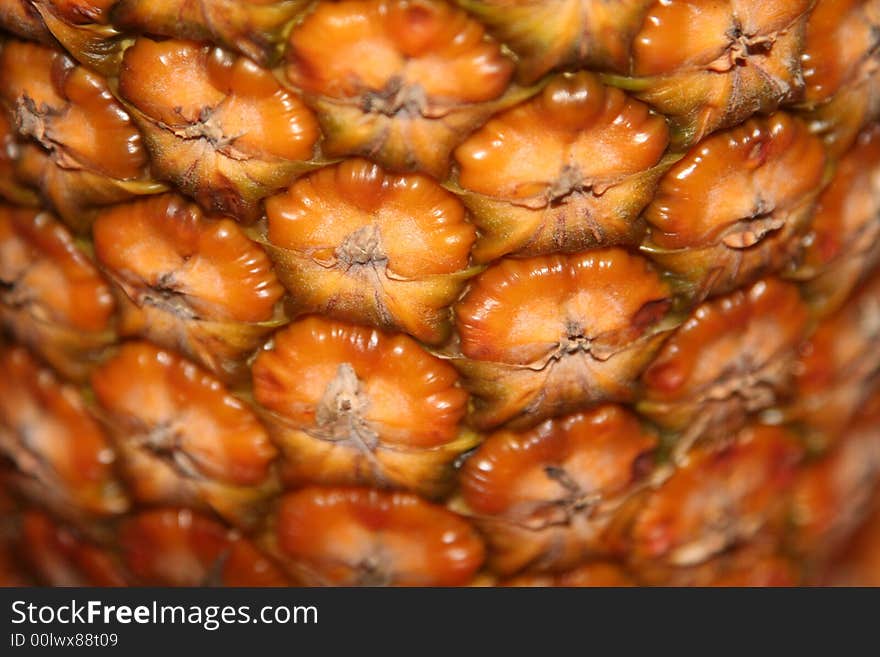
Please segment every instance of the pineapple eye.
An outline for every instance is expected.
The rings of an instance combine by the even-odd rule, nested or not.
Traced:
[[[43,367],[22,347],[0,349],[0,369],[5,374],[0,379],[0,454],[12,461],[25,478],[20,483],[26,497],[45,503],[59,514],[75,517],[79,514],[95,519],[125,512],[129,507],[129,500],[114,471],[115,450],[108,436],[93,416],[84,399],[76,387],[59,380],[55,374]]]
[[[209,2],[181,3],[176,0],[87,0],[91,5],[112,5],[112,23],[122,30],[131,33],[158,35],[177,38],[206,40],[238,52],[265,67],[270,66],[277,57],[278,46],[283,40],[286,27],[310,7],[311,0],[213,0]]]
[[[466,410],[467,394],[458,384],[458,375],[450,364],[425,352],[412,338],[311,316],[295,322],[276,334],[272,349],[260,352],[253,366],[254,399],[266,410],[265,419],[284,454],[282,473],[287,484],[371,485],[411,489],[433,498],[447,490],[455,458],[474,445],[477,437],[459,427]]]
[[[569,568],[602,551],[601,537],[612,517],[602,509],[615,507],[652,476],[652,465],[643,473],[635,466],[649,457],[657,445],[657,436],[641,426],[636,418],[621,407],[607,405],[589,412],[548,420],[531,430],[519,432],[501,430],[490,435],[464,465],[461,475],[462,495],[475,522],[487,537],[489,565],[500,574],[511,574],[524,568],[557,571]]]
[[[331,158],[352,155],[366,156],[393,170],[420,170],[442,179],[448,169],[450,152],[457,144],[461,135],[470,132],[495,110],[510,80],[515,64],[485,32],[482,25],[446,2],[427,0],[416,3],[381,0],[348,0],[320,4],[289,32],[286,75],[291,84],[300,89],[321,118],[325,136],[322,148]]]
[[[0,102],[8,111],[20,142],[17,147],[18,165],[13,173],[24,183],[38,189],[64,221],[78,233],[87,233],[97,207],[126,200],[140,193],[152,193],[158,186],[147,177],[147,156],[141,136],[125,109],[111,93],[107,81],[89,68],[76,64],[66,53],[46,46],[9,39],[0,50]]]
[[[318,126],[312,113],[295,94],[282,88],[270,72],[241,57],[237,58],[218,49],[188,41],[155,41],[141,37],[123,53],[117,87],[145,138],[157,175],[174,183],[210,211],[232,215],[246,222],[254,222],[261,214],[260,201],[309,168],[319,136]],[[186,94],[177,93],[178,87],[186,88]]]
[[[133,584],[131,578],[113,552],[105,547],[94,543],[84,536],[83,532],[59,522],[46,513],[37,510],[23,512],[21,520],[21,533],[29,548],[24,558],[42,584],[61,587],[84,586],[119,587]]]
[[[839,160],[834,176],[819,198],[810,231],[804,238],[804,250],[797,268],[797,277],[807,280],[808,295],[824,316],[833,313],[844,302],[864,275],[880,257],[880,196],[877,192],[880,182],[877,172],[880,165],[880,126],[874,126],[862,132],[855,144],[844,157]]]
[[[280,278],[292,294],[292,307],[297,314],[320,313],[343,320],[373,325],[384,329],[404,331],[425,342],[438,345],[450,337],[451,327],[449,306],[458,298],[468,278],[477,271],[470,267],[470,249],[477,235],[458,199],[425,175],[388,173],[365,160],[355,159],[320,170],[296,182],[284,193],[266,200],[269,248],[277,262]]]
[[[277,488],[271,466],[277,453],[265,429],[249,407],[239,402],[213,377],[178,355],[146,342],[127,342],[92,374],[92,388],[113,433],[122,456],[120,466],[137,500],[149,504],[187,504],[211,508],[231,523],[245,527],[254,524],[254,506]]]
[[[782,428],[757,425],[745,428],[732,445],[724,450],[709,448],[695,450],[686,463],[659,488],[648,493],[632,524],[628,539],[633,559],[655,560],[677,566],[692,566],[722,552],[735,543],[746,540],[771,523],[785,523],[785,506],[779,493],[790,486],[803,452],[791,433]]]
[[[672,334],[642,377],[645,386],[644,397],[638,409],[662,426],[683,432],[674,454],[682,459],[697,440],[719,438],[736,431],[746,418],[778,404],[791,388],[799,346],[807,333],[809,313],[795,286],[775,279],[765,279],[746,289],[700,305],[676,332]]]
[[[789,417],[808,427],[809,443],[816,449],[827,448],[846,432],[846,426],[858,416],[860,409],[870,401],[865,395],[865,387],[880,370],[880,356],[873,347],[880,338],[880,275],[876,271],[863,282],[858,291],[838,307],[819,306],[824,309],[831,309],[808,339],[800,345],[798,362],[794,368],[795,386]],[[845,290],[852,279],[845,275],[842,279]]]
[[[809,0],[784,3],[769,3],[758,0],[734,3],[705,0],[673,0],[650,4],[641,28],[633,42],[630,78],[615,78],[623,87],[634,89],[638,97],[670,117],[673,125],[673,142],[679,147],[692,145],[716,130],[739,124],[757,110],[768,113],[783,104],[799,100],[805,89],[799,61],[804,48],[804,33],[813,6]]]
[[[551,416],[582,409],[606,401],[628,401],[636,376],[649,361],[667,330],[662,323],[670,310],[668,287],[646,261],[619,249],[603,249],[566,256],[547,256],[524,259],[503,259],[476,278],[454,310],[463,358],[454,361],[465,376],[465,384],[477,399],[469,421],[486,430],[506,422],[519,427],[531,425]]]
[[[281,500],[275,524],[275,537],[281,558],[291,572],[303,578],[310,585],[374,586],[381,585],[416,586],[453,586],[468,583],[484,560],[484,547],[476,531],[459,516],[441,507],[430,504],[414,495],[357,488],[318,488],[308,487],[284,496]]]
[[[98,213],[93,229],[93,239],[97,260],[117,286],[121,317],[120,330],[121,334],[144,337],[168,348],[181,350],[226,381],[237,381],[248,374],[242,370],[242,361],[274,327],[280,313],[277,305],[283,294],[269,258],[259,245],[251,241],[242,228],[230,219],[205,216],[198,206],[174,194],[166,194],[112,207]]]
[[[78,245],[68,230],[48,213],[0,205],[0,322],[21,342],[28,345],[66,377],[80,382],[87,377],[95,356],[113,339],[110,328],[116,304],[106,280]]]
[[[126,519],[120,529],[120,543],[123,561],[138,584],[148,586],[289,586],[293,583],[273,560],[250,541],[228,530],[224,525],[205,515],[185,509],[161,508],[139,512]]]
[[[651,230],[645,242],[645,251],[661,266],[690,281],[698,296],[717,295],[754,282],[761,276],[779,271],[794,259],[810,223],[825,173],[827,158],[821,143],[801,120],[781,112],[766,118],[751,119],[741,126],[711,136],[692,149],[663,176],[653,200],[643,212]]]
[[[462,196],[481,232],[473,254],[478,261],[489,261],[507,254],[526,256],[557,252],[570,253],[596,247],[637,244],[642,238],[645,226],[638,216],[650,200],[661,173],[668,165],[660,162],[668,143],[668,130],[664,119],[621,91],[601,84],[596,76],[583,72],[553,78],[539,95],[497,115],[455,150],[459,183],[467,192]]]

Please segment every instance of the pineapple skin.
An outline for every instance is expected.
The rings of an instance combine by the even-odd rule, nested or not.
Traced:
[[[880,0],[802,0],[754,2],[548,0],[221,0],[211,3],[135,0],[0,0],[0,576],[1,585],[767,586],[876,584],[876,499],[880,477]]]

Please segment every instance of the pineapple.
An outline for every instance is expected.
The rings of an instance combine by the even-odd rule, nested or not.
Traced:
[[[877,582],[876,527],[863,529],[880,475],[880,0],[547,0],[0,0],[0,585],[88,585],[743,586]]]
[[[232,522],[248,524],[250,512],[259,500],[276,489],[271,466],[277,451],[264,428],[250,408],[231,395],[216,379],[185,359],[148,342],[126,341],[117,352],[95,369],[91,379],[92,390],[103,411],[105,422],[121,458],[121,471],[130,484],[131,495],[137,501],[145,503],[189,503],[194,506],[204,504]]]
[[[862,491],[860,502],[864,499],[865,492],[873,495],[868,502],[870,516],[849,542],[837,538],[836,543],[845,545],[842,550],[838,549],[824,572],[824,582],[836,585],[859,586],[880,586],[880,562],[876,548],[880,537],[880,491],[874,481],[874,486]],[[869,403],[854,431],[857,436],[869,436],[873,432],[880,417],[880,396],[876,395]],[[850,523],[857,522],[850,516],[846,521]],[[837,528],[832,520],[827,527]],[[844,524],[843,532],[838,532],[845,535],[847,528]],[[820,540],[824,540],[824,536],[820,535]]]
[[[280,303],[284,291],[264,250],[250,240],[240,226],[229,218],[206,217],[197,205],[173,194],[165,194],[111,207],[98,212],[92,231],[95,261],[113,285],[118,311],[117,331],[120,335],[148,337],[156,344],[179,351],[223,380],[232,381],[247,376],[242,361],[277,324],[282,314]]]

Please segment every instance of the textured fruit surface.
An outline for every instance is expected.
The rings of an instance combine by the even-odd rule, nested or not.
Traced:
[[[877,547],[880,536],[880,513],[878,505],[880,494],[876,481],[858,481],[852,474],[860,475],[867,471],[861,462],[851,469],[846,467],[847,460],[845,455],[836,461],[845,467],[832,468],[831,491],[839,496],[826,498],[833,504],[839,499],[840,492],[847,493],[856,488],[857,500],[861,505],[860,510],[867,509],[870,514],[852,540],[847,541],[847,530],[862,521],[858,513],[845,514],[843,524],[827,513],[830,505],[819,508],[819,513],[806,517],[807,528],[831,529],[834,533],[832,546],[837,547],[836,558],[830,566],[826,566],[825,583],[848,586],[880,586],[880,562]],[[869,467],[877,467],[877,439],[880,434],[880,395],[875,395],[865,405],[865,409],[860,416],[848,429],[846,439],[852,447],[843,448],[857,458],[869,457]],[[823,550],[825,537],[821,531],[812,535],[819,539]],[[807,543],[808,550],[816,546]],[[812,520],[818,517],[818,523]]]
[[[848,423],[860,412],[864,412],[863,405],[870,396],[880,371],[880,351],[877,347],[880,336],[880,277],[875,273],[853,297],[834,315],[822,321],[808,340],[802,344],[797,373],[797,393],[789,410],[793,417],[799,420],[814,434],[814,438],[823,444],[834,442]]]
[[[652,3],[633,42],[631,53],[631,74],[642,81],[638,95],[671,117],[680,134],[679,142],[693,143],[712,131],[739,123],[755,112],[768,113],[783,103],[799,100],[803,94],[804,81],[801,69],[805,24],[814,3],[810,0],[794,0],[787,2],[767,2],[763,0],[663,0]]]
[[[30,165],[21,167],[21,177],[42,192],[62,218],[78,232],[87,229],[92,208],[122,201],[138,192],[149,193],[153,189],[142,179],[147,160],[142,138],[122,106],[112,95],[105,79],[85,67],[76,65],[65,53],[48,47],[20,41],[7,41],[0,50],[0,100],[10,114],[24,153],[22,159],[31,161]]]
[[[459,296],[466,280],[472,246],[476,236],[475,228],[466,220],[464,208],[457,199],[426,175],[391,175],[366,160],[354,159],[309,175],[291,186],[285,193],[267,200],[268,240],[280,265],[279,271],[299,313],[319,313],[340,319],[406,332],[425,342],[436,343],[448,337],[450,326],[449,306]]]
[[[792,515],[794,527],[791,540],[793,548],[815,560],[821,557],[823,552],[833,554],[839,550],[861,521],[870,506],[877,472],[880,467],[880,451],[876,442],[878,427],[869,428],[857,423],[849,427],[842,439],[825,458],[807,467],[801,472],[794,491]]]
[[[77,381],[85,378],[99,349],[112,340],[112,318],[115,304],[110,287],[95,265],[77,246],[70,232],[47,212],[0,205],[0,321],[16,339],[31,347],[64,375]]]
[[[859,282],[880,260],[880,178],[877,171],[880,166],[880,129],[874,126],[862,132],[853,147],[839,161],[833,178],[818,199],[816,211],[810,232],[805,236],[805,247],[797,272],[797,277],[807,280],[806,287],[811,301],[823,315],[833,313],[851,294]]]
[[[483,25],[446,3],[435,0],[408,2],[382,0],[351,0],[321,3],[289,34],[286,77],[309,96],[322,121],[325,134],[324,150],[331,156],[358,154],[375,158],[381,164],[400,169],[418,169],[442,177],[448,166],[448,157],[460,132],[468,132],[490,111],[479,106],[502,95],[512,74],[513,62],[502,54],[499,44],[484,37]]]
[[[631,398],[631,385],[663,337],[655,329],[670,308],[670,290],[647,261],[619,249],[605,249],[568,256],[548,256],[519,260],[502,260],[477,277],[455,310],[462,354],[468,359],[458,361],[476,400],[472,420],[479,428],[489,428],[505,422],[533,424],[541,419],[605,401],[625,401]]]
[[[631,549],[630,557],[635,560],[657,560],[680,566],[695,565],[769,528],[771,524],[784,522],[785,508],[783,494],[792,487],[797,464],[803,453],[793,436],[775,427],[751,426],[743,430],[733,446],[698,448],[661,489],[648,493],[644,505],[636,514],[628,533]]]
[[[818,0],[807,24],[802,58],[805,83],[804,103],[813,110],[810,114],[817,132],[822,135],[832,152],[839,155],[849,148],[861,128],[880,117],[880,95],[877,91],[877,82],[880,75],[877,54],[880,19],[880,3],[876,0]]]
[[[41,584],[49,586],[63,586],[116,587],[132,584],[115,555],[80,535],[73,529],[57,524],[47,515],[38,511],[28,511],[21,518],[21,532],[28,546],[25,555]]]
[[[753,119],[736,128],[713,135],[693,148],[665,174],[645,215],[651,228],[648,252],[664,267],[691,281],[700,295],[723,292],[749,283],[762,274],[776,272],[792,260],[800,246],[799,236],[805,232],[824,173],[825,155],[818,139],[810,134],[805,124],[785,114],[779,113],[765,119]]]
[[[452,461],[473,443],[459,432],[459,424],[466,410],[467,395],[457,384],[459,375],[449,364],[425,352],[414,340],[402,334],[386,334],[373,329],[310,317],[294,323],[275,335],[272,349],[259,353],[253,368],[255,400],[274,414],[265,419],[285,454],[282,470],[289,483],[362,484],[410,488],[431,495],[442,491],[448,483]]]
[[[227,218],[206,218],[199,207],[174,195],[162,195],[109,208],[98,215],[93,230],[96,259],[121,290],[119,331],[123,335],[140,335],[171,349],[179,349],[222,377],[234,377],[241,373],[241,361],[258,346],[262,337],[269,332],[283,290],[264,251],[250,240],[238,224]]]
[[[878,583],[876,525],[861,526],[875,513],[880,467],[880,0],[0,0],[0,584],[180,586],[777,586]]]
[[[619,407],[605,406],[587,414],[578,414],[548,421],[527,432],[500,431],[490,435],[465,464],[461,477],[462,495],[489,544],[491,567],[499,573],[515,572],[526,566],[536,570],[562,570],[576,564],[589,555],[603,553],[602,534],[621,498],[649,475],[653,466],[652,450],[658,445],[656,436],[642,428],[635,418]]]
[[[667,126],[660,116],[650,113],[645,105],[628,98],[619,90],[603,86],[595,76],[583,72],[553,79],[538,96],[495,117],[455,150],[459,183],[468,193],[464,197],[482,234],[474,253],[478,260],[487,261],[509,253],[534,255],[551,252],[575,252],[586,248],[639,242],[644,226],[637,217],[650,198],[659,172],[650,170],[657,165],[667,145]]]
[[[128,500],[113,471],[114,454],[109,440],[99,424],[90,414],[75,387],[63,384],[47,369],[43,368],[22,348],[7,348],[0,352],[0,361],[4,375],[0,382],[0,451],[13,461],[24,477],[21,486],[26,495],[41,499],[60,514],[76,516],[82,513],[101,515],[120,513],[128,509]]]
[[[307,488],[281,498],[275,532],[278,549],[294,571],[310,584],[362,585],[449,586],[466,584],[481,564],[485,550],[476,531],[451,512],[429,504],[413,495],[354,488]]]
[[[159,42],[142,38],[125,51],[119,76],[119,93],[133,109],[133,115],[143,133],[157,175],[170,180],[211,210],[240,215],[242,219],[254,219],[259,215],[258,200],[282,187],[312,158],[319,131],[314,116],[295,95],[285,90],[270,73],[244,57],[237,57],[222,49],[203,46],[193,42],[172,40]]]
[[[237,50],[257,62],[268,63],[277,58],[276,47],[281,40],[285,25],[308,7],[308,0],[249,0],[245,2],[234,0],[213,0],[209,3],[197,2],[178,2],[173,0],[89,0],[89,6],[104,5],[98,11],[111,9],[112,23],[123,30],[203,41],[211,41],[228,48]],[[110,12],[103,11],[98,21]]]
[[[577,68],[584,67],[625,73],[628,69],[629,50],[632,41],[644,18],[644,12],[653,0],[624,0],[613,3],[591,0],[455,0],[486,23],[492,32],[518,55],[517,70],[522,81],[531,82],[553,68]]]
[[[772,407],[791,397],[800,346],[807,332],[808,317],[807,308],[795,286],[771,278],[759,281],[750,287],[701,304],[664,344],[657,356],[642,376],[644,390],[639,410],[662,426],[683,432],[675,451],[682,455],[697,439],[710,438],[726,440],[750,415]]]
[[[92,375],[92,385],[97,399],[117,439],[117,448],[123,457],[123,466],[135,495],[142,503],[204,503],[234,521],[244,522],[248,503],[263,495],[272,484],[270,465],[277,451],[251,409],[227,392],[220,382],[187,360],[146,342],[131,342],[123,345],[117,354],[100,366]]]
[[[292,584],[273,560],[252,543],[214,520],[186,509],[165,508],[146,511],[126,520],[121,528],[119,537],[123,560],[141,586],[228,586],[249,587],[285,586]]]

